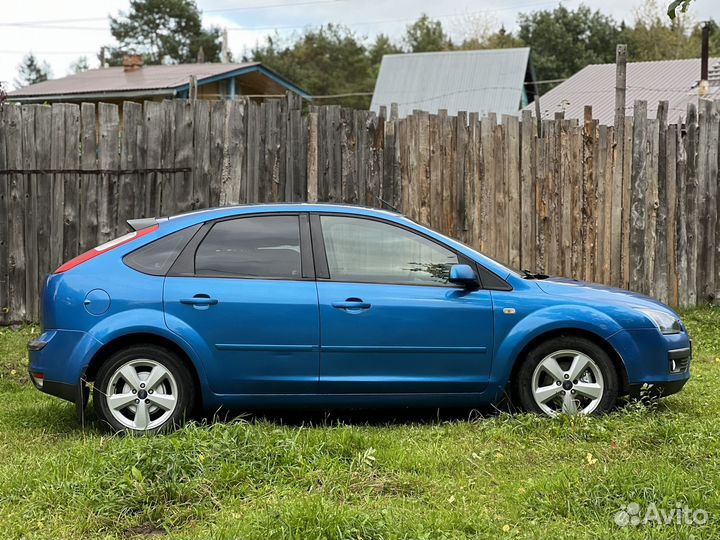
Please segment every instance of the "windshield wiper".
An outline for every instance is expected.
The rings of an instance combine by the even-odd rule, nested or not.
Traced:
[[[528,270],[524,269],[522,269],[522,271],[524,275],[524,279],[536,279],[540,280],[549,278],[549,276],[545,274],[532,272]]]

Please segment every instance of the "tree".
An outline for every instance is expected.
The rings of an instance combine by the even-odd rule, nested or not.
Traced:
[[[117,47],[107,47],[100,53],[105,60],[109,52],[109,65],[121,65],[123,55],[129,52],[143,54],[145,63],[149,64],[172,63],[194,63],[201,48],[206,61],[214,62],[219,61],[221,31],[218,27],[213,27],[206,29],[202,28],[201,14],[193,0],[131,0],[129,13],[122,13],[117,17],[110,17],[111,33],[119,44]]]
[[[372,91],[375,77],[371,57],[361,39],[345,27],[332,24],[313,30],[308,30],[293,41],[284,42],[277,36],[268,36],[263,44],[251,49],[250,58],[254,61],[259,61],[305,89],[312,95],[329,95]],[[369,96],[350,96],[333,101],[347,106],[360,108],[369,106]],[[375,58],[384,50],[392,50],[390,42],[380,38],[375,43]],[[323,99],[323,103],[331,103]]]
[[[88,70],[89,68],[88,58],[85,56],[80,56],[78,59],[70,64],[70,73],[75,74]]]
[[[39,61],[31,51],[24,58],[21,64],[18,65],[18,78],[15,79],[15,86],[19,88],[48,80],[51,76],[51,70],[49,64],[44,61]]]
[[[503,24],[498,31],[480,37],[470,38],[463,41],[458,48],[466,50],[489,49],[497,49],[522,47],[525,45],[523,41],[506,30]]]
[[[426,14],[422,14],[419,19],[407,27],[404,41],[411,52],[427,52],[451,50],[454,48],[452,41],[445,32],[440,21],[430,19]]]
[[[548,10],[519,15],[519,25],[518,38],[527,46],[531,47],[536,75],[539,80],[567,78],[589,64],[614,62],[615,57],[615,49],[620,33],[620,29],[613,19],[597,11],[593,12],[588,6],[580,5],[574,12],[561,5],[553,10]]]

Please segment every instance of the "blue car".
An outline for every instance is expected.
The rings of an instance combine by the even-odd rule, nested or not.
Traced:
[[[81,412],[88,401],[91,382],[96,413],[113,431],[152,432],[180,423],[194,411],[243,408],[368,407],[401,406],[442,407],[480,407],[498,403],[508,398],[525,410],[547,415],[609,412],[619,395],[638,394],[644,387],[663,396],[679,391],[688,380],[692,344],[678,315],[662,303],[628,291],[510,269],[464,245],[394,213],[374,209],[322,204],[276,204],[212,209],[167,218],[130,220],[131,232],[67,262],[47,278],[42,300],[42,335],[29,344],[31,379],[39,390],[74,402]]]

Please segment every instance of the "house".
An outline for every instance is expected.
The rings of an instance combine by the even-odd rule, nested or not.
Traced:
[[[267,95],[278,95],[293,92],[304,98],[310,99],[309,94],[301,88],[258,62],[248,63],[209,63],[158,65],[143,65],[142,55],[127,55],[123,60],[123,66],[89,70],[62,78],[49,80],[18,89],[7,94],[8,100],[25,103],[78,102],[111,102],[160,100],[177,97],[189,97],[191,75],[197,78],[197,98],[202,99],[230,99],[244,95],[260,98]]]
[[[632,115],[635,100],[643,100],[647,102],[649,118],[655,118],[658,102],[664,100],[669,102],[669,117],[675,119],[684,116],[689,102],[697,100],[701,69],[701,59],[691,59],[637,62],[628,63],[626,70],[626,114]],[[568,79],[540,96],[539,103],[542,118],[549,119],[554,118],[556,112],[563,112],[565,118],[583,120],[585,105],[592,106],[593,117],[601,124],[612,125],[614,121],[615,105],[616,64],[596,64],[587,66]],[[708,98],[720,97],[720,58],[709,58],[710,69]],[[526,108],[535,111],[534,104]]]
[[[531,102],[535,94],[534,76],[531,66],[529,48],[509,48],[505,49],[396,54],[383,56],[371,104],[371,110],[378,111],[382,105],[389,109],[392,103],[397,103],[400,117],[407,116],[417,109],[434,113],[445,108],[451,116],[459,111],[504,114],[516,114],[520,108]]]

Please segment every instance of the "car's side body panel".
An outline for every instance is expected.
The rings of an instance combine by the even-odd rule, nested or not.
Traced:
[[[322,342],[321,346],[320,389],[322,393],[447,393],[480,392],[484,390],[491,372],[493,353],[492,299],[489,291],[482,290],[470,291],[457,288],[360,283],[318,282]],[[363,309],[346,309],[335,306],[350,298],[360,299],[370,307]]]
[[[191,335],[202,342],[201,346],[206,355],[206,367],[211,389],[216,394],[250,393],[317,393],[320,343],[316,285],[314,281],[299,281],[191,277],[166,277],[164,297],[167,327],[176,334],[183,337],[192,328]],[[209,306],[187,304],[182,301],[197,295],[203,295],[218,300],[218,304]]]

